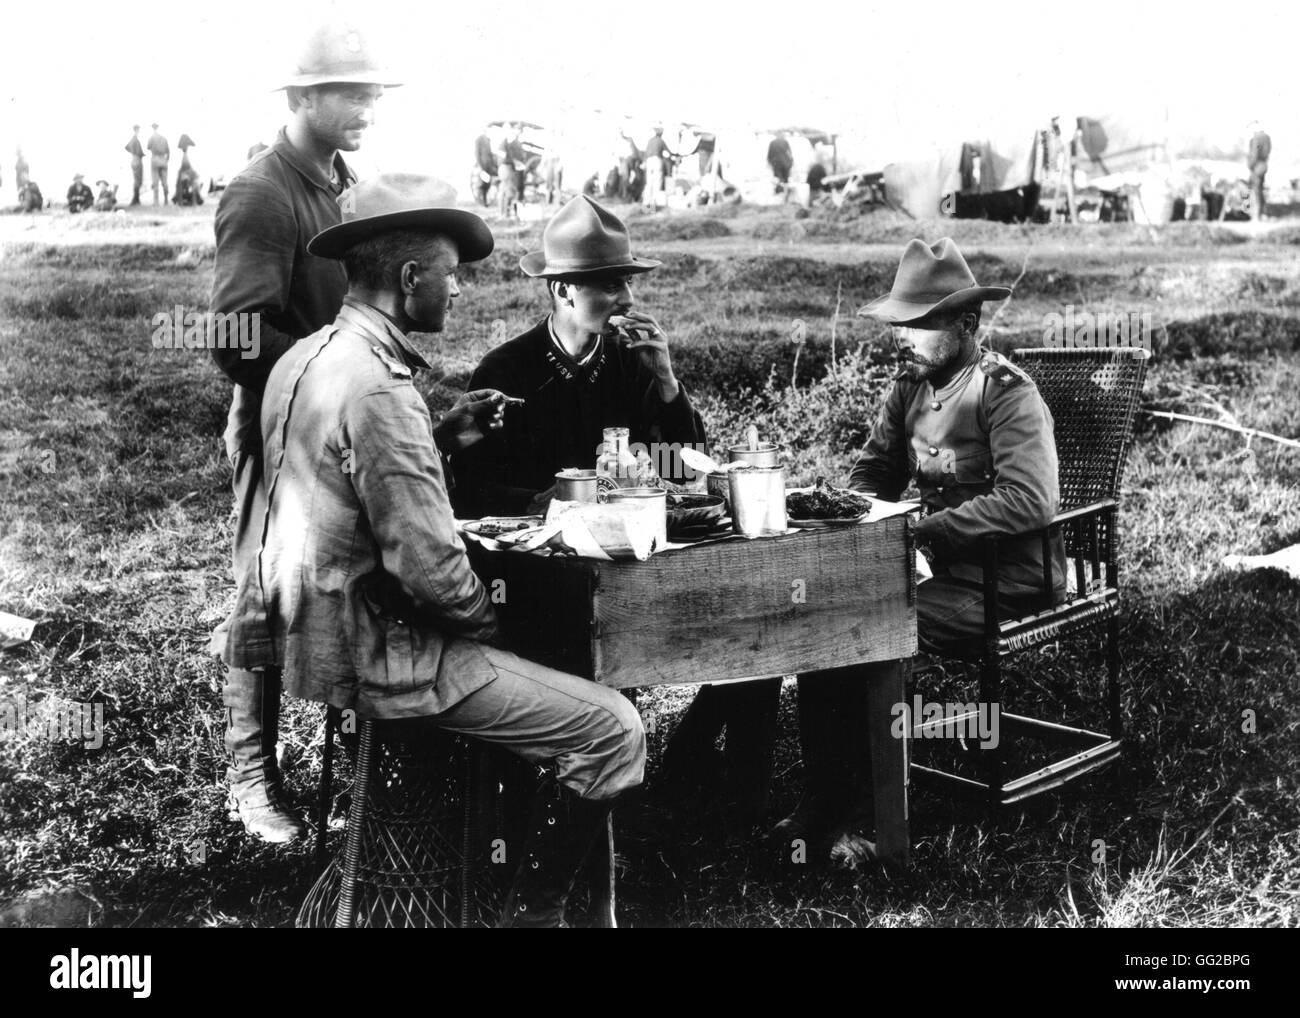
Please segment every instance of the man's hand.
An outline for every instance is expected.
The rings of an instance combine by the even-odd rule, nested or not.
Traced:
[[[484,438],[489,431],[498,430],[503,427],[505,408],[512,403],[520,404],[523,400],[514,400],[496,389],[482,389],[465,392],[442,418],[435,429],[435,440],[439,448],[446,454],[453,454],[469,448]]]
[[[633,309],[625,315],[612,317],[610,323],[628,332],[632,338],[627,347],[638,352],[643,364],[655,375],[660,399],[666,404],[675,400],[680,390],[672,368],[667,335],[655,319],[646,313]]]
[[[555,484],[542,491],[537,493],[533,496],[525,510],[525,515],[538,515],[545,516],[555,495]]]

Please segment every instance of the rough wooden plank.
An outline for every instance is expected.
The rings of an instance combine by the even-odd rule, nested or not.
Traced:
[[[758,677],[910,656],[916,650],[914,608],[907,603],[908,559],[901,517],[876,524],[748,542],[730,542],[656,556],[645,563],[600,564],[593,603],[596,679],[615,688],[662,683],[693,683],[740,675]]]
[[[508,645],[520,654],[618,688],[668,683],[700,683],[741,676],[762,677],[910,656],[916,649],[914,606],[907,600],[911,565],[902,517],[874,524],[752,541],[724,542],[657,555],[642,563],[601,563],[591,560],[473,551],[470,557],[484,582],[503,581],[505,602],[497,610]]]

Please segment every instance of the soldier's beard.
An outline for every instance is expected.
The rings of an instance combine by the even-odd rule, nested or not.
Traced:
[[[935,358],[928,358],[913,351],[899,356],[900,370],[899,378],[904,375],[914,382],[920,382],[943,374],[955,365],[961,350],[961,340],[959,335],[954,335],[950,333],[939,346]]]

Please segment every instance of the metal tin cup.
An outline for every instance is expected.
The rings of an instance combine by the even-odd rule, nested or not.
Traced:
[[[595,469],[567,468],[555,473],[555,496],[557,500],[581,502],[595,502],[597,498],[597,474]]]
[[[751,466],[762,467],[774,467],[780,465],[782,447],[771,443],[759,443],[758,448],[752,451],[747,445],[729,447],[728,452],[731,461],[738,461]]]
[[[604,500],[609,503],[619,503],[635,505],[645,514],[647,523],[655,537],[656,549],[661,549],[667,544],[667,515],[666,490],[658,488],[634,487],[615,489],[605,493]]]
[[[788,527],[785,504],[785,476],[783,466],[734,468],[729,472],[731,514],[735,532],[746,537],[768,536],[785,533]]]

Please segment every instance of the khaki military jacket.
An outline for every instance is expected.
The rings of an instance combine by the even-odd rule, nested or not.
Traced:
[[[936,573],[974,581],[981,580],[981,541],[986,535],[1017,536],[1047,525],[1059,509],[1058,466],[1051,414],[1030,377],[999,354],[978,349],[970,367],[940,392],[928,383],[899,379],[890,391],[866,446],[851,475],[850,487],[897,500],[911,480],[916,485],[925,511],[915,530],[918,546],[929,553]],[[1000,542],[998,577],[1003,590],[1026,595],[1042,589],[1043,566],[1040,537],[1030,536]],[[1053,546],[1053,578],[1057,600],[1064,592],[1064,554],[1059,538]]]

